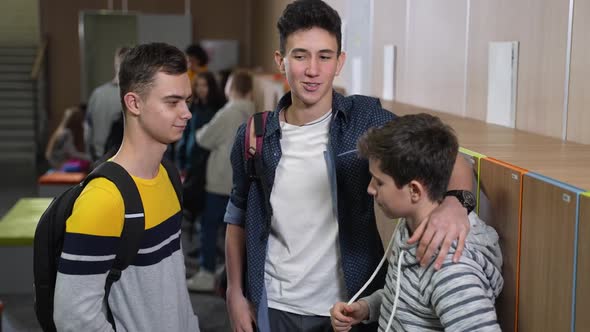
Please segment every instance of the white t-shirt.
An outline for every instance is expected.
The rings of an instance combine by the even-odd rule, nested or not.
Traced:
[[[282,135],[281,142],[282,156],[277,167],[270,199],[274,214],[272,218],[265,268],[265,282],[269,307],[279,310],[304,315],[314,315],[329,316],[329,310],[334,303],[345,300],[346,292],[341,268],[338,235],[338,221],[333,209],[326,159],[331,112],[327,112],[324,116],[314,122],[301,126],[296,126],[281,122]]]

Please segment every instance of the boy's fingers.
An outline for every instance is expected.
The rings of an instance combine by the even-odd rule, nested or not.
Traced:
[[[444,262],[445,259],[452,244],[453,239],[454,241],[454,236],[450,235],[447,235],[444,240],[434,266],[435,270],[439,270]]]
[[[344,322],[336,320],[332,320],[334,321],[332,322],[334,327],[345,328],[351,325],[350,324],[349,322]]]
[[[453,262],[455,263],[459,262],[460,258],[461,258],[465,243],[465,241],[468,231],[467,229],[462,229],[459,234],[459,240],[458,238],[457,248],[453,257]]]
[[[422,222],[414,232],[412,236],[408,239],[408,243],[411,244],[415,243],[416,242],[421,239],[422,235],[423,234],[426,227],[427,222]]]
[[[331,313],[331,315],[334,321],[344,322],[346,323],[350,322],[351,318],[346,315],[347,313],[347,306],[345,305],[337,304],[332,308]]]
[[[419,243],[416,254],[417,259],[422,260],[423,260],[427,250],[429,246],[435,235],[434,229],[426,227],[422,235],[419,239]],[[425,222],[420,225],[426,225],[427,223],[425,223]]]
[[[444,239],[444,235],[439,232],[435,233],[431,240],[427,245],[424,240],[424,238],[422,239],[420,243],[420,247],[428,245],[424,254],[421,258],[420,262],[422,266],[426,266],[431,260],[437,250]],[[425,235],[428,234],[428,229],[425,234]]]

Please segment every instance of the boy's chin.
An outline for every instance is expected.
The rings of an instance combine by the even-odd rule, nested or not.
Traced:
[[[396,219],[403,218],[403,216],[399,213],[394,213],[396,212],[382,210],[385,216],[389,219]]]
[[[398,216],[396,216],[398,215],[393,213],[389,211],[387,211],[382,209],[383,214],[389,219],[396,219],[400,217]]]

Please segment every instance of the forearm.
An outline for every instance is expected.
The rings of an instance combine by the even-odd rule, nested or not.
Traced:
[[[233,187],[230,200],[228,203],[224,220],[227,224],[226,237],[225,243],[226,249],[226,265],[228,281],[228,290],[238,290],[242,291],[245,256],[245,232],[244,228],[246,200],[245,200],[248,184],[246,175],[243,166],[243,135],[245,127],[243,125],[237,134],[231,154],[231,159],[233,174]]]
[[[226,233],[225,247],[226,253],[226,265],[228,281],[228,289],[237,290],[242,290],[244,262],[245,256],[245,233],[243,227],[237,225],[229,224],[228,223]]]
[[[369,310],[368,315],[364,321],[368,323],[375,322],[379,319],[380,312],[380,308],[382,304],[383,293],[383,289],[379,289],[372,294],[366,297],[360,299],[359,301],[365,301],[368,305]]]
[[[473,185],[472,181],[473,175],[473,169],[465,159],[458,153],[448,186],[448,190],[466,190],[473,191]]]
[[[73,275],[58,273],[56,282],[54,302],[54,321],[58,331],[113,331],[112,325],[108,321],[103,309],[105,275]]]

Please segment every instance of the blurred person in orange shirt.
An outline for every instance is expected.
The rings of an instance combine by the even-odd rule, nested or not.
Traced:
[[[209,56],[205,50],[198,44],[191,44],[186,48],[185,53],[187,57],[188,65],[188,74],[192,84],[195,77],[198,73],[204,72],[208,70],[207,66],[209,62]]]

